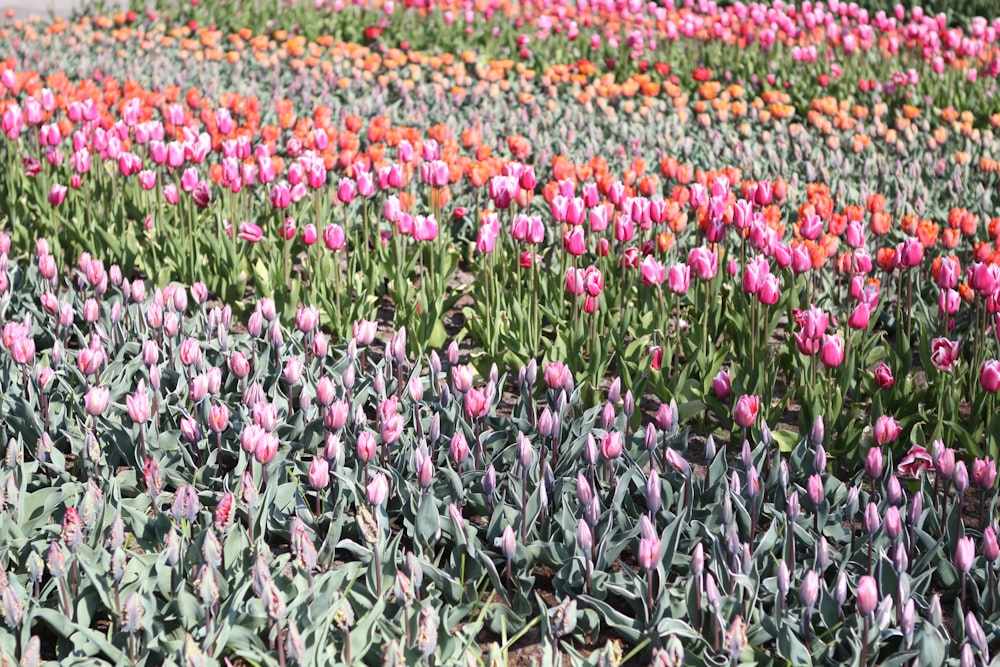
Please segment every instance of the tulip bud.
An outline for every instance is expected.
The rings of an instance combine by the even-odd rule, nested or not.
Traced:
[[[505,558],[509,561],[513,559],[516,552],[516,546],[515,535],[512,527],[508,524],[503,531],[500,541],[501,551]]]
[[[864,575],[860,579],[857,590],[857,603],[859,613],[866,616],[872,614],[875,610],[878,603],[878,595],[877,584],[874,578],[868,575]]]
[[[817,574],[814,570],[810,570],[806,575],[800,587],[799,593],[801,602],[806,606],[807,610],[811,611],[815,605],[818,599],[819,589],[819,579]]]
[[[955,550],[954,563],[956,569],[962,574],[966,574],[971,570],[975,557],[975,545],[972,537],[963,537],[958,539]]]
[[[580,548],[588,559],[593,547],[593,534],[588,522],[584,521],[578,521],[577,542]]]

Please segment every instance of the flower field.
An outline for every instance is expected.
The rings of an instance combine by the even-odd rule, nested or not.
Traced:
[[[328,664],[993,665],[1000,648],[997,479],[1000,373],[1000,20],[909,5],[883,9],[836,2],[761,3],[460,0],[233,1],[90,6],[70,17],[0,21],[0,331],[0,663],[9,664],[323,665]]]

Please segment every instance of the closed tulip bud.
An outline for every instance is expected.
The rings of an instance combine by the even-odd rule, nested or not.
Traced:
[[[969,486],[969,477],[967,468],[964,461],[959,461],[956,465],[952,481],[960,497],[965,493]]]
[[[868,533],[871,534],[875,533],[881,525],[881,518],[878,512],[877,506],[874,502],[870,502],[865,509],[864,516],[865,526]]]
[[[928,619],[931,626],[940,627],[943,622],[942,610],[940,604],[940,594],[934,593],[931,598],[931,601],[928,608]]]
[[[814,474],[807,480],[807,490],[810,501],[814,508],[819,506],[819,505],[823,500],[825,494],[822,480],[819,474]]]
[[[896,542],[896,544],[893,556],[893,566],[897,573],[905,572],[908,570],[909,560],[906,547],[902,541]]]
[[[895,475],[891,475],[886,485],[886,493],[889,504],[899,507],[905,504],[905,497],[897,477]]]
[[[966,643],[962,648],[959,660],[959,667],[975,667],[975,655],[971,645]]]
[[[656,415],[656,424],[661,431],[669,432],[672,424],[673,424],[671,413],[669,405],[660,403]]]
[[[329,483],[329,464],[326,458],[319,457],[314,457],[310,465],[308,477],[310,486],[315,489],[321,489],[326,487]]]
[[[913,501],[910,505],[910,510],[906,516],[907,521],[909,521],[911,526],[915,526],[919,520],[924,511],[924,497],[919,493],[913,496]]]
[[[485,493],[488,497],[492,497],[496,490],[497,486],[497,474],[495,468],[491,462],[484,474],[483,481],[483,488]]]
[[[366,494],[369,504],[376,507],[384,505],[387,499],[389,490],[388,480],[383,472],[378,472],[373,477],[366,488]]]
[[[886,513],[884,523],[885,531],[889,538],[895,541],[899,538],[902,528],[902,520],[897,506],[890,506]]]
[[[868,450],[865,462],[865,471],[869,479],[874,480],[878,479],[882,476],[883,468],[883,457],[881,448],[877,447],[873,447]]]
[[[973,612],[969,610],[965,617],[965,628],[966,636],[971,644],[980,652],[986,650],[987,646],[986,636],[982,627]]]
[[[720,370],[712,380],[712,387],[716,397],[721,401],[727,400],[731,393],[731,381],[729,373],[727,370]]]
[[[514,532],[511,526],[508,524],[504,529],[500,541],[501,551],[505,558],[509,561],[513,560],[516,550],[516,540]]]
[[[722,605],[721,595],[714,578],[711,574],[707,574],[705,587],[706,591],[706,598],[712,608],[718,613]]]
[[[995,531],[991,525],[983,531],[983,551],[985,559],[991,564],[997,561],[1000,556],[1000,545]]]
[[[914,631],[916,615],[915,608],[915,604],[912,598],[908,598],[904,605],[903,609],[900,626],[901,631],[904,637],[910,637]]]
[[[634,413],[635,405],[634,398],[632,393],[630,389],[626,391],[623,403],[623,411],[626,417],[626,418],[630,419]]]
[[[450,442],[449,450],[452,460],[456,465],[461,466],[467,460],[469,453],[469,448],[464,434],[458,430],[453,436]]]
[[[966,574],[971,570],[975,557],[975,545],[972,537],[964,537],[958,539],[955,550],[954,561],[955,568],[962,574]]]
[[[934,467],[944,480],[952,481],[956,468],[956,464],[955,451],[950,448],[941,448],[939,454],[934,462]]]
[[[818,601],[819,589],[819,579],[816,571],[810,570],[806,575],[800,587],[799,596],[802,603],[810,612]]]
[[[661,489],[659,476],[655,470],[651,470],[647,479],[646,488],[646,498],[649,511],[654,514],[658,512],[662,506],[661,495]]]
[[[813,422],[810,435],[810,439],[817,448],[815,460],[817,464],[816,467],[817,471],[825,469],[826,460],[825,459],[825,452],[822,448],[825,436],[825,427],[824,420],[822,415],[817,415]],[[818,465],[820,462],[820,452],[822,452],[822,465]]]
[[[866,575],[861,577],[858,585],[857,594],[857,603],[859,613],[866,616],[872,614],[875,610],[878,603],[878,595],[877,584],[875,580],[872,576]]]
[[[593,534],[589,524],[585,521],[578,521],[577,540],[577,544],[584,553],[588,559],[593,547]]]
[[[600,504],[596,500],[586,507],[584,513],[584,518],[591,527],[592,528],[596,527],[596,526],[599,521],[601,513]]]
[[[522,470],[528,470],[534,461],[534,451],[531,443],[523,433],[518,432],[517,437],[517,451],[518,461]]]

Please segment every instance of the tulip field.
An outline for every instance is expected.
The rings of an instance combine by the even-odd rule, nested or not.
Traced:
[[[133,1],[128,6],[88,3],[67,17],[0,17],[0,665],[812,665],[1000,665],[1000,508],[996,499],[1000,430],[1000,8],[987,3],[710,2],[706,0],[233,0]]]

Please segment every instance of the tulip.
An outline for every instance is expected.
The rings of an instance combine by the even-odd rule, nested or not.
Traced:
[[[959,350],[959,343],[942,338],[935,338],[932,342],[931,361],[937,370],[943,372],[952,370],[958,358]]]
[[[88,414],[95,417],[104,413],[108,405],[110,397],[110,392],[108,388],[100,387],[92,387],[86,394],[84,400],[85,408]]]
[[[838,335],[833,336],[824,334],[822,340],[820,351],[820,359],[828,368],[836,367],[843,363],[845,355],[844,344],[843,339]]]
[[[731,381],[729,373],[727,370],[720,370],[712,380],[712,385],[713,391],[718,399],[721,401],[727,400],[731,393]]]
[[[885,362],[880,362],[874,372],[874,376],[876,383],[880,388],[885,389],[891,388],[894,384],[894,378],[891,370]]]
[[[883,456],[880,447],[873,447],[868,450],[865,462],[865,471],[869,479],[874,480],[881,478],[883,470]]]
[[[733,416],[735,423],[745,429],[754,424],[757,419],[760,407],[760,398],[754,395],[748,395],[744,394],[738,398],[733,410]]]
[[[878,603],[878,595],[877,584],[874,578],[869,575],[863,575],[859,581],[857,591],[857,600],[858,610],[862,615],[867,617],[873,613]],[[867,644],[866,637],[862,639]]]
[[[982,388],[986,391],[992,393],[996,393],[1000,388],[1000,361],[993,359],[989,359],[984,362],[980,370],[979,381]]]
[[[876,444],[883,445],[894,442],[901,433],[901,429],[897,421],[887,415],[882,415],[876,421],[874,428],[874,437]]]
[[[389,490],[388,480],[383,472],[377,472],[366,487],[366,496],[370,505],[377,507],[384,505],[387,499]]]

